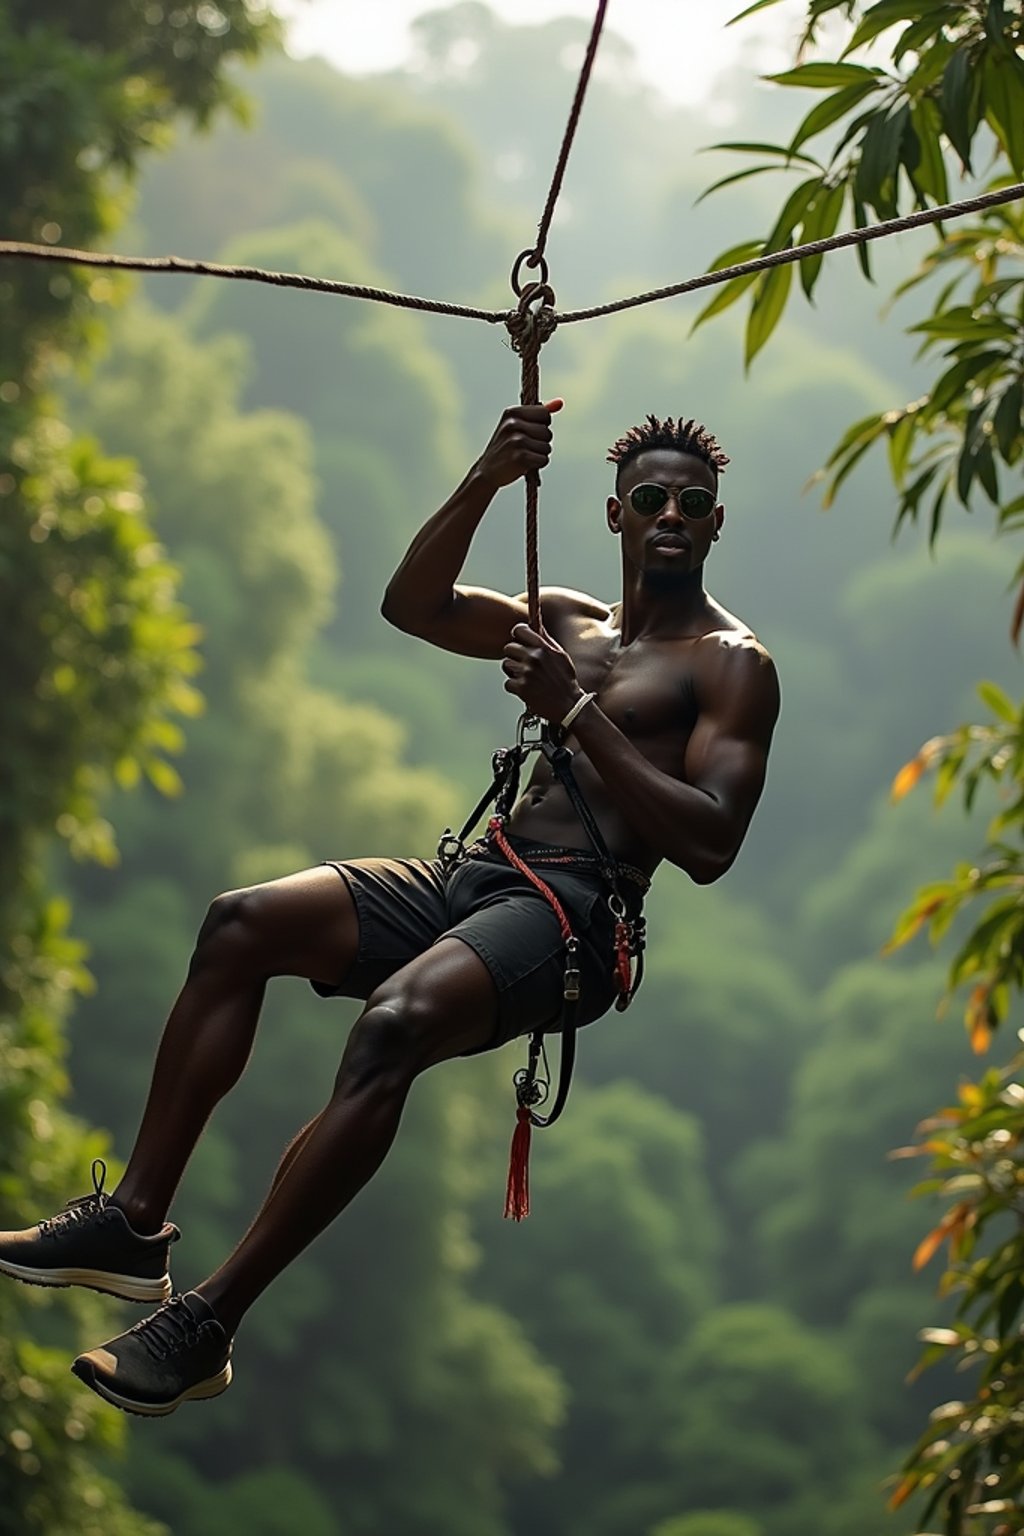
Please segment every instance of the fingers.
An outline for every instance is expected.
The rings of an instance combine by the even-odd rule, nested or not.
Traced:
[[[539,632],[535,631],[524,621],[512,627],[511,634],[520,647],[533,647],[535,652],[539,649],[545,649],[553,651],[561,651],[562,647],[543,631]],[[506,647],[507,653],[511,647]]]

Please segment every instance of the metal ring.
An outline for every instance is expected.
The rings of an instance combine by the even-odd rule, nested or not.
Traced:
[[[510,283],[517,297],[522,297],[523,290],[520,279],[521,268],[524,262],[531,267],[539,267],[540,275],[539,279],[542,284],[546,285],[548,281],[548,266],[544,254],[538,254],[532,247],[520,252],[516,259],[511,274]]]
[[[553,308],[555,304],[555,297],[554,290],[545,282],[536,281],[527,284],[520,295],[517,310],[520,315],[525,316],[530,315],[531,306],[548,307]]]
[[[626,915],[626,905],[624,900],[618,892],[614,891],[609,893],[607,899],[607,903],[610,910],[615,918],[620,921],[624,919]]]

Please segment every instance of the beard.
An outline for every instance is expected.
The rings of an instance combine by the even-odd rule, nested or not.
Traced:
[[[667,569],[644,569],[642,573],[642,584],[644,591],[656,596],[669,596],[682,593],[692,584],[693,572]]]

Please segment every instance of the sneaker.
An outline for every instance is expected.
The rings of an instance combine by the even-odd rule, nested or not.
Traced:
[[[128,1412],[147,1417],[170,1415],[183,1401],[213,1398],[226,1390],[232,1379],[231,1355],[232,1343],[210,1305],[197,1292],[176,1295],[156,1312],[111,1341],[76,1358],[70,1370],[106,1401]]]
[[[107,1165],[99,1158],[92,1164],[93,1194],[70,1201],[62,1212],[26,1230],[0,1233],[0,1272],[29,1284],[58,1287],[78,1285],[137,1302],[163,1302],[173,1293],[169,1270],[169,1246],[181,1236],[177,1227],[167,1222],[156,1235],[144,1236],[135,1232],[122,1211],[103,1190]]]

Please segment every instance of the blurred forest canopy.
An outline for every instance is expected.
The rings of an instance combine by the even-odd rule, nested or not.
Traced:
[[[905,891],[937,866],[974,857],[980,837],[914,798],[890,811],[885,786],[922,740],[968,709],[979,674],[1011,687],[1016,667],[991,630],[1007,572],[987,536],[968,528],[926,547],[885,548],[895,503],[884,472],[869,462],[823,518],[800,490],[846,422],[918,391],[924,374],[902,335],[839,265],[823,270],[813,311],[788,313],[751,381],[744,380],[736,312],[690,336],[698,306],[676,303],[558,332],[543,356],[544,387],[567,398],[542,496],[543,579],[615,595],[619,572],[603,520],[606,445],[648,411],[701,416],[734,456],[723,487],[730,514],[708,578],[715,595],[751,622],[779,660],[785,702],[766,796],[737,869],[710,890],[663,870],[650,904],[649,977],[631,1014],[586,1032],[570,1113],[535,1152],[536,1215],[515,1231],[499,1220],[515,1051],[452,1065],[417,1089],[398,1146],[371,1190],[278,1284],[244,1330],[234,1391],[143,1436],[115,1472],[135,1505],[179,1535],[374,1536],[857,1536],[914,1530],[906,1511],[885,1514],[880,1487],[913,1439],[936,1385],[903,1385],[933,1307],[909,1265],[935,1211],[905,1203],[910,1177],[885,1156],[970,1065],[967,1043],[933,1019],[942,966],[920,955],[879,957]],[[382,624],[378,596],[410,536],[448,491],[519,387],[516,363],[492,329],[300,294],[161,278],[133,289],[89,372],[63,375],[63,419],[122,467],[180,577],[202,663],[203,715],[187,721],[177,798],[137,774],[127,753],[101,807],[121,850],[116,866],[51,858],[96,983],[70,1019],[75,1110],[129,1146],[161,1025],[211,895],[330,856],[427,851],[446,820],[477,795],[515,720],[496,668],[427,651]],[[534,227],[570,96],[584,22],[508,27],[481,4],[467,2],[419,20],[417,68],[358,80],[317,62],[268,57],[241,82],[253,105],[245,127],[223,118],[142,166],[137,203],[118,244],[302,269],[482,303],[505,303],[508,266]],[[703,110],[668,109],[634,73],[627,40],[608,37],[548,250],[560,304],[600,299],[698,270],[774,208],[761,178],[737,204],[694,201],[715,174]],[[242,1231],[286,1141],[324,1097],[350,1015],[285,982],[272,991],[251,1067],[202,1142],[178,1202],[178,1284],[195,1284]],[[4,1161],[3,1207],[25,1218],[80,1190],[97,1140],[76,1143],[62,1123],[60,1150],[28,1188],[7,1178],[28,1163],[27,1132]],[[511,491],[495,506],[472,553],[470,579],[521,589],[522,497]],[[788,102],[737,71],[717,87],[736,139],[786,137]],[[33,230],[51,217],[72,244],[101,234],[38,172]],[[32,1296],[10,1332],[25,1352],[58,1328],[49,1298]],[[51,1069],[20,1090],[20,1125],[61,1097]],[[40,1001],[39,1061],[53,1056],[60,1011],[49,993]],[[927,248],[922,236],[877,257],[883,282]],[[0,1470],[24,1500],[33,1475],[6,1456]],[[73,295],[91,324],[104,290]]]

